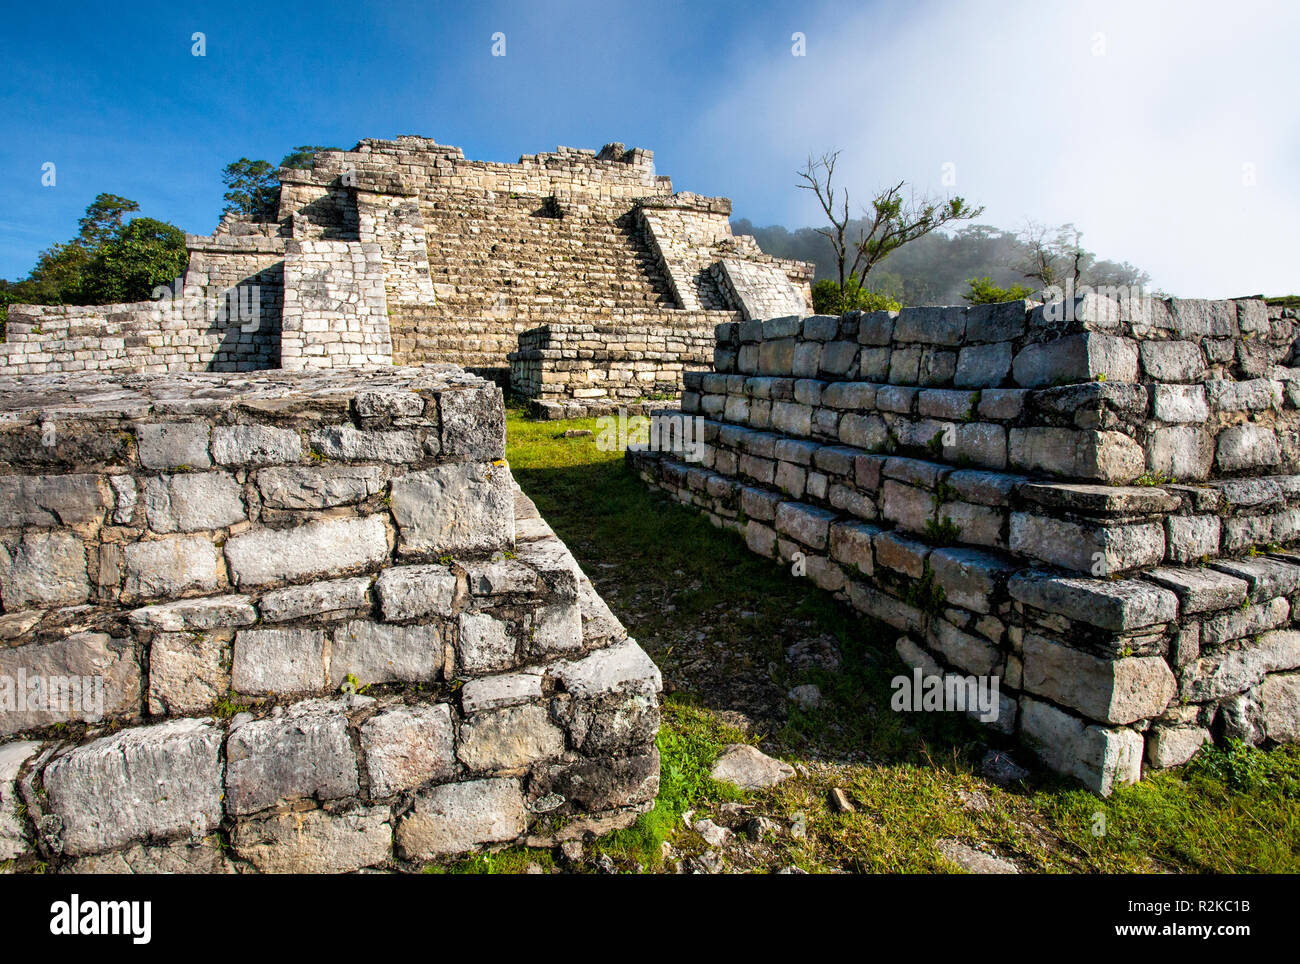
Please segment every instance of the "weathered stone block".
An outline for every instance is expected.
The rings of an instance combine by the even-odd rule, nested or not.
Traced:
[[[152,541],[133,543],[124,547],[125,576],[122,593],[124,599],[177,597],[198,592],[209,593],[217,590],[224,570],[219,552],[209,539],[201,536],[174,536]]]
[[[357,765],[348,731],[347,717],[327,703],[319,701],[292,708],[282,716],[250,721],[231,728],[227,743],[226,802],[229,812],[247,815],[295,799],[314,798],[321,801],[358,795],[359,791]]]
[[[1118,659],[1102,659],[1028,632],[1023,640],[1023,685],[1027,690],[1074,709],[1099,722],[1124,724],[1160,715],[1176,694],[1178,687],[1172,672],[1161,657],[1130,657]]]
[[[85,547],[81,540],[70,533],[62,531],[29,531],[25,532],[13,555],[0,543],[0,589],[5,611],[12,612],[31,608],[79,604],[88,600],[90,589],[87,573]]]
[[[267,592],[258,604],[264,622],[280,622],[312,616],[333,617],[369,608],[370,577],[358,577],[320,581]]]
[[[362,808],[340,813],[318,810],[298,811],[239,821],[231,837],[236,853],[262,873],[285,874],[329,874],[348,873],[384,864],[392,857],[392,827],[389,809],[385,807]]]
[[[294,627],[281,629],[260,629],[242,630],[237,634],[234,645],[231,681],[235,691],[250,694],[287,694],[321,692],[326,688],[325,667],[326,632],[316,627]]]
[[[1053,769],[1073,776],[1099,795],[1108,796],[1118,786],[1137,782],[1141,774],[1143,740],[1140,734],[1125,728],[1113,728],[1091,725],[1045,703],[1026,697],[1021,699],[1020,728],[1022,739]]]
[[[302,440],[296,431],[269,426],[249,424],[245,425],[217,426],[212,429],[211,449],[213,461],[223,465],[269,465],[299,462],[303,453]]]
[[[153,531],[161,533],[186,532],[224,528],[247,519],[240,485],[225,471],[152,477],[145,485],[145,507],[148,524]]]
[[[166,632],[156,634],[151,641],[149,653],[149,709],[151,714],[159,716],[202,712],[215,704],[231,687],[230,668],[231,646],[230,633],[187,632]]]
[[[178,468],[208,468],[213,464],[209,452],[210,426],[205,423],[172,422],[140,424],[136,426],[139,459],[144,467],[157,470],[166,470]]]
[[[452,777],[456,769],[453,723],[450,708],[445,704],[397,706],[372,716],[361,728],[360,735],[370,787],[370,796],[376,799],[390,796],[401,791],[414,789],[428,782]]]
[[[513,547],[513,494],[509,472],[505,464],[469,463],[442,465],[396,478],[391,484],[391,508],[398,525],[399,551],[405,554],[487,553]]]
[[[241,587],[270,585],[278,582],[311,579],[378,565],[388,558],[388,535],[382,516],[371,515],[357,518],[333,518],[317,520],[287,529],[258,528],[229,538],[224,549],[234,582]]]
[[[94,853],[124,845],[136,839],[183,834],[202,835],[216,828],[222,819],[221,731],[206,720],[182,719],[148,727],[127,729],[76,748],[53,760],[42,773],[50,812],[61,820],[63,853],[70,855]]]
[[[384,618],[390,621],[406,620],[433,615],[450,616],[457,585],[457,578],[446,565],[421,565],[389,568],[382,571],[375,584]]]
[[[396,844],[405,859],[420,860],[467,852],[485,844],[510,842],[523,834],[527,824],[524,797],[518,780],[495,778],[440,785],[417,794],[411,811],[399,819],[396,831]]]
[[[335,629],[330,664],[330,686],[337,687],[350,675],[354,675],[361,685],[391,682],[429,682],[440,678],[446,654],[445,629],[439,624],[398,626],[364,620],[353,620]]]
[[[379,493],[387,480],[383,467],[372,465],[325,465],[309,467],[269,467],[257,472],[257,483],[264,506],[271,508],[294,509],[318,509],[357,503]]]
[[[490,772],[519,769],[558,756],[565,751],[564,733],[551,722],[545,706],[524,705],[478,713],[462,724],[457,756],[464,765],[474,772]]]

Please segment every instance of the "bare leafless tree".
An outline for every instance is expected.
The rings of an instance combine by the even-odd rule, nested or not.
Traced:
[[[863,287],[870,271],[898,248],[954,221],[974,219],[984,211],[983,207],[972,208],[960,196],[939,200],[904,192],[906,182],[902,181],[876,194],[852,238],[848,189],[836,187],[834,181],[835,167],[841,152],[835,151],[814,159],[811,155],[803,170],[796,172],[801,182],[798,187],[814,193],[830,225],[816,230],[830,241],[835,253],[839,288],[843,291],[847,282],[856,279]]]

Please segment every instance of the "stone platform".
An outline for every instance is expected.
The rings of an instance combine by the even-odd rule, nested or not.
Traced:
[[[368,868],[411,869],[486,847],[556,840],[626,826],[652,805],[658,785],[659,672],[605,606],[566,548],[513,483],[504,457],[504,410],[499,389],[450,365],[341,371],[0,378],[0,862],[15,870],[40,862],[57,871],[347,872]]]
[[[647,481],[742,535],[754,552],[792,564],[823,589],[901,632],[896,647],[904,662],[931,675],[997,678],[1002,706],[991,726],[1033,748],[1047,764],[1103,794],[1152,768],[1183,764],[1209,739],[1288,742],[1300,736],[1300,636],[1292,616],[1300,579],[1300,369],[1292,367],[1297,315],[1257,302],[1146,301],[1129,304],[1083,299],[1060,305],[1011,304],[779,319],[718,327],[713,373],[687,373],[681,413],[702,419],[705,458],[692,465],[679,453],[636,452],[629,456]]]

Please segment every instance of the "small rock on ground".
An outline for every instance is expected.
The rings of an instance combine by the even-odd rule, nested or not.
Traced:
[[[942,857],[971,874],[1019,874],[1018,868],[1010,861],[983,853],[963,843],[953,840],[944,839],[936,842],[936,848]]]
[[[985,755],[981,763],[981,773],[991,781],[1001,786],[1005,786],[1023,779],[1029,776],[1029,771],[1019,765],[1005,752],[990,749]]]
[[[724,748],[713,765],[710,776],[715,780],[733,785],[742,789],[755,789],[777,785],[793,776],[796,771],[790,765],[770,757],[752,746],[745,744],[733,744]]]

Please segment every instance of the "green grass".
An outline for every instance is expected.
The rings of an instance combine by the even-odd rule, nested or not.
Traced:
[[[896,633],[859,615],[787,570],[748,551],[742,539],[650,489],[624,464],[622,453],[598,451],[596,419],[535,423],[513,408],[508,417],[508,457],[514,476],[599,587],[610,606],[663,670],[667,686],[660,734],[661,790],[654,809],[630,827],[588,846],[588,854],[605,852],[626,872],[662,870],[707,846],[680,818],[690,809],[705,817],[737,803],[776,821],[781,829],[772,839],[745,849],[752,859],[734,870],[764,870],[793,864],[808,871],[931,872],[952,870],[935,851],[936,840],[956,839],[1015,861],[1023,870],[1047,872],[1300,872],[1300,748],[1210,750],[1182,769],[1158,773],[1103,800],[1063,778],[1039,771],[1015,789],[1002,789],[979,775],[979,763],[994,735],[954,714],[898,714],[889,709],[890,679],[905,669],[892,650]],[[806,713],[792,706],[784,723],[745,730],[733,726],[714,688],[692,683],[700,661],[725,660],[725,672],[762,676],[770,666],[779,693],[800,682],[817,684],[823,705]],[[764,751],[803,767],[799,776],[769,790],[742,793],[709,780],[708,769],[722,746],[734,742],[760,743]],[[786,668],[782,633],[794,622],[805,636],[830,635],[841,650],[840,670]],[[469,870],[501,872],[541,858],[506,851]],[[836,814],[827,801],[833,787],[848,793],[856,812]],[[556,437],[573,428],[592,429],[593,437]],[[808,824],[805,838],[788,832],[800,817]],[[667,864],[661,855],[666,842],[674,853]]]

